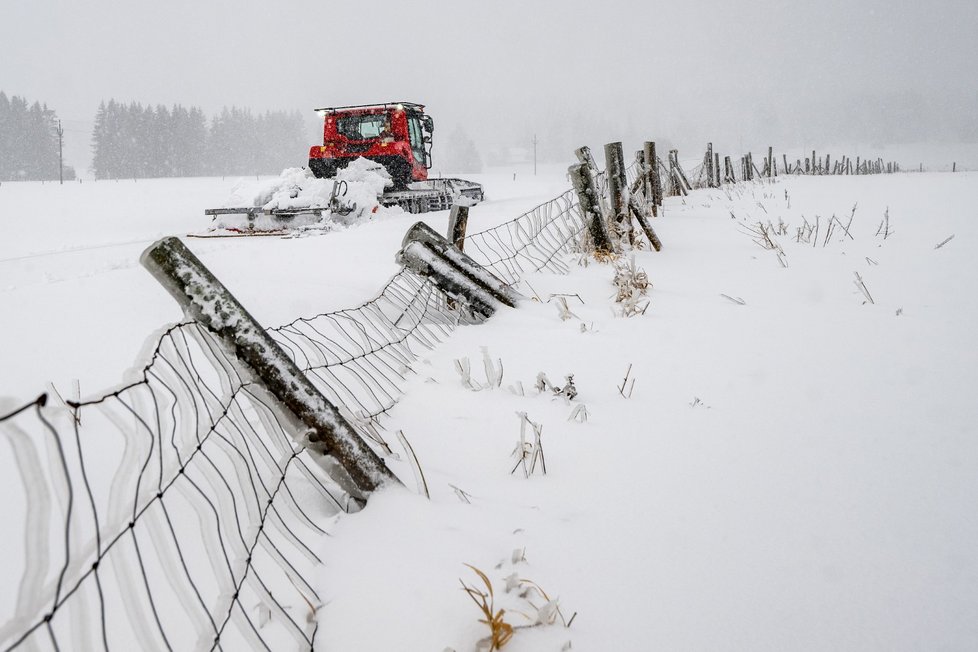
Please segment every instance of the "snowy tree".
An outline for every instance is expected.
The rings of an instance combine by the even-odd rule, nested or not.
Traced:
[[[30,105],[26,99],[16,96],[8,97],[0,91],[0,180],[40,180],[57,179],[59,175],[57,120],[55,112],[39,102]]]
[[[203,112],[198,107],[186,108],[181,105],[149,107],[133,102],[127,105],[112,100],[99,104],[92,136],[93,158],[92,169],[97,178],[124,178],[194,176],[206,174],[229,175],[277,174],[284,168],[305,164],[305,126],[300,113],[269,112],[256,117],[249,109],[226,108],[208,124]]]

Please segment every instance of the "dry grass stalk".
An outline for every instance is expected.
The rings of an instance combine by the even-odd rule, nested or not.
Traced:
[[[449,484],[460,501],[466,504],[471,504],[471,495],[455,485]]]
[[[576,314],[571,311],[565,297],[561,296],[556,297],[556,305],[560,319],[566,321],[573,318],[576,319],[580,319]]]
[[[630,373],[632,368],[632,364],[630,362],[622,384],[618,389],[623,398],[629,399],[631,397],[634,387],[635,381],[634,377],[631,381],[631,384],[628,383]],[[627,385],[628,391],[627,396],[625,391]]]
[[[854,272],[856,279],[854,283],[864,296],[870,304],[875,304],[875,302],[864,282],[861,276],[858,272]]]
[[[490,630],[490,635],[483,641],[489,644],[488,651],[499,650],[510,641],[514,633],[513,626],[504,620],[505,610],[500,608],[496,610],[494,604],[494,594],[492,584],[484,572],[469,564],[464,564],[469,568],[479,577],[486,588],[485,592],[460,580],[463,589],[479,609],[483,616],[479,621],[487,625]]]
[[[412,466],[416,477],[416,481],[418,485],[419,493],[423,492],[426,497],[430,500],[430,493],[421,466],[413,449],[402,430],[398,430],[397,433],[398,438],[413,463]]]
[[[645,271],[636,266],[635,260],[633,256],[627,260],[616,262],[613,282],[617,290],[615,299],[616,303],[621,304],[621,316],[628,317],[644,314],[650,304],[649,300],[642,300],[646,295],[651,284]]]
[[[518,460],[511,471],[512,475],[517,469],[522,467],[525,479],[534,473],[539,462],[543,476],[547,474],[544,452],[542,446],[542,425],[531,421],[525,412],[516,412],[517,416],[521,418],[520,439],[512,454]],[[527,440],[526,431],[528,424],[533,432],[533,442]]]
[[[568,418],[568,421],[575,421],[583,423],[587,421],[589,415],[585,404],[582,403],[577,405],[573,410]]]
[[[471,373],[471,364],[468,357],[460,358],[454,360],[454,365],[463,386],[473,391],[479,391],[496,387],[501,387],[503,376],[503,365],[501,359],[497,359],[495,363],[490,359],[487,347],[481,347],[483,358],[483,364],[486,377],[486,382],[483,384],[473,379]]]
[[[578,612],[573,613],[570,619],[565,619],[556,599],[551,599],[547,593],[537,583],[527,579],[520,579],[518,584],[528,588],[520,595],[537,611],[537,615],[535,625],[549,625],[555,623],[558,616],[561,620],[562,624],[566,628],[570,627]],[[529,598],[529,589],[536,591],[546,602],[538,608]]]
[[[882,234],[884,241],[887,237],[893,233],[889,227],[889,211],[887,206],[884,213],[884,217],[880,224],[876,233],[876,237]]]

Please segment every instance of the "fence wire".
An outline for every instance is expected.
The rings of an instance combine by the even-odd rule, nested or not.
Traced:
[[[0,432],[14,454],[0,457],[8,526],[24,535],[0,539],[5,581],[0,592],[0,646],[6,650],[243,650],[312,649],[320,600],[313,583],[322,560],[316,552],[328,519],[352,506],[347,496],[291,437],[291,425],[259,387],[242,376],[211,334],[195,322],[174,325],[159,338],[150,360],[132,383],[94,399],[57,405],[45,395],[28,404],[0,414]],[[385,449],[378,419],[395,404],[416,357],[448,336],[462,317],[433,285],[407,271],[393,277],[377,298],[357,308],[303,318],[269,331],[362,433]]]
[[[466,235],[464,242],[465,251],[477,261],[507,283],[515,284],[527,273],[546,271],[563,274],[570,270],[563,256],[575,249],[584,229],[584,222],[575,192],[568,191],[514,219],[484,231]]]
[[[40,398],[23,406],[0,405],[0,433],[14,454],[0,456],[0,471],[8,525],[17,535],[0,538],[4,566],[0,605],[0,647],[5,650],[263,650],[312,649],[320,600],[312,581],[322,560],[316,551],[328,520],[354,504],[293,438],[294,427],[257,383],[243,376],[209,331],[193,321],[173,326],[160,336],[148,362],[128,385],[92,399],[76,402]],[[368,441],[392,456],[384,435],[384,417],[398,400],[415,361],[471,317],[429,281],[405,270],[393,277],[376,298],[356,308],[305,317],[267,330],[320,390]],[[567,273],[566,255],[578,249],[586,227],[574,191],[570,190],[510,221],[465,237],[465,251],[510,285],[532,272]],[[603,172],[595,178],[602,193],[608,184]],[[637,173],[634,163],[625,171],[631,182]]]

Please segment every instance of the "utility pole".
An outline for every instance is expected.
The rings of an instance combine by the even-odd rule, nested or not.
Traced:
[[[60,119],[58,122],[57,133],[59,137],[59,184],[63,186],[63,137],[64,131]]]
[[[533,144],[533,149],[534,171],[534,176],[538,175],[537,174],[537,148],[538,140],[536,134],[534,134],[532,142]]]

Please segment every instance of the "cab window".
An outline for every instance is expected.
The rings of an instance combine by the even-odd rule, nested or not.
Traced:
[[[383,134],[390,133],[390,116],[386,114],[367,114],[341,117],[337,119],[336,126],[338,133],[352,140],[364,140],[379,137]]]
[[[408,117],[409,137],[412,150],[416,163],[420,165],[425,165],[425,152],[422,127],[420,117],[412,115]]]

